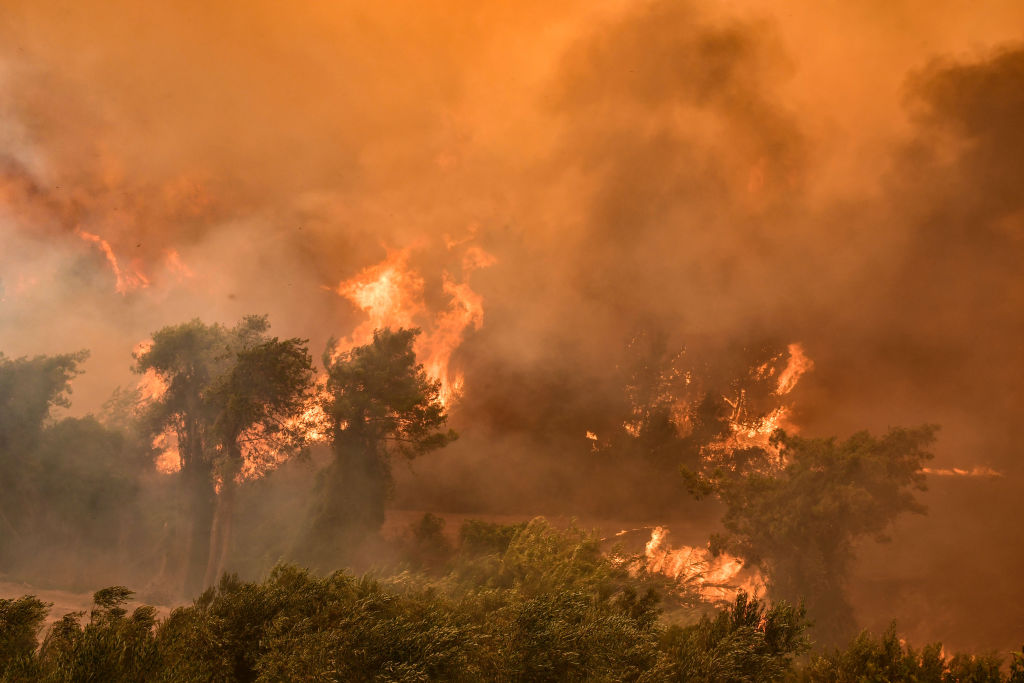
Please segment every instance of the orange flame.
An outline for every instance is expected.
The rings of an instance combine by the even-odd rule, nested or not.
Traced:
[[[178,446],[177,434],[172,430],[166,430],[154,438],[152,442],[152,447],[160,452],[155,459],[155,464],[157,471],[163,474],[171,474],[180,471],[182,463]]]
[[[665,538],[669,531],[664,527],[658,526],[652,530],[650,539],[645,545],[645,570],[651,573],[661,574],[697,587],[698,592],[702,599],[713,602],[733,599],[740,589],[752,595],[762,594],[765,589],[765,582],[758,570],[747,568],[741,559],[724,553],[712,557],[708,549],[684,546],[674,549],[667,546]]]
[[[410,249],[389,250],[383,262],[366,268],[351,279],[341,282],[335,291],[367,314],[367,319],[355,328],[350,336],[338,342],[331,352],[332,361],[351,348],[369,343],[375,330],[387,327],[396,328],[422,327],[423,332],[417,339],[415,351],[428,377],[441,383],[440,402],[449,407],[462,393],[463,375],[450,368],[451,355],[461,345],[467,328],[479,329],[483,321],[483,298],[470,287],[468,279],[457,283],[447,271],[443,271],[443,291],[450,299],[449,307],[435,315],[431,321],[423,297],[425,280],[408,264]],[[462,268],[465,278],[474,270],[492,265],[495,261],[494,257],[479,247],[470,246],[463,255]]]
[[[998,478],[1003,476],[1003,473],[986,466],[975,466],[969,470],[961,468],[922,468],[922,473],[938,476],[961,477],[981,477]]]
[[[814,363],[806,356],[801,343],[790,343],[787,350],[790,356],[786,367],[779,376],[775,395],[782,396],[788,394],[794,389],[802,375],[814,367]]]
[[[731,433],[724,441],[711,445],[709,453],[712,457],[741,448],[760,448],[776,458],[774,465],[783,465],[778,449],[770,443],[772,435],[781,428],[794,433],[798,428],[789,420],[791,405],[778,405],[767,413],[751,415],[746,392],[741,389],[735,399],[722,397],[732,409],[728,419]],[[814,367],[813,361],[807,357],[800,343],[790,343],[787,348],[789,356],[786,366],[779,375],[773,395],[781,398],[793,391],[802,376]],[[752,370],[751,374],[758,379],[770,378],[775,372],[774,359]]]
[[[184,263],[178,251],[174,249],[168,249],[165,253],[165,262],[168,270],[176,275],[179,281],[193,277],[194,273],[189,266]]]
[[[282,426],[283,438],[290,443],[284,444],[267,434],[260,424],[246,431],[240,438],[243,462],[235,480],[238,484],[246,480],[257,479],[282,464],[296,444],[301,446],[325,442],[330,435],[331,421],[323,408],[328,397],[325,377],[319,377],[315,391],[308,396],[302,411],[297,417],[286,419]]]
[[[165,380],[157,374],[154,369],[148,368],[137,383],[137,388],[140,400],[143,404],[159,400],[166,393],[168,386]],[[133,350],[133,355],[137,357],[147,353],[151,348],[153,344],[152,340],[144,340],[136,345]]]
[[[87,232],[79,228],[75,231],[82,239],[96,244],[105,256],[115,276],[116,281],[115,288],[118,293],[125,295],[131,290],[148,287],[150,283],[147,277],[137,268],[133,268],[131,272],[126,272],[120,265],[117,258],[108,242],[95,234]]]

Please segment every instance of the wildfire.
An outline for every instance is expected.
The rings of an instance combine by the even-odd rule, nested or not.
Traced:
[[[167,382],[151,368],[146,370],[137,384],[137,388],[140,400],[143,404],[159,400],[166,392],[168,388]],[[137,357],[147,353],[152,346],[152,340],[145,340],[134,346],[133,355]]]
[[[181,469],[182,465],[180,454],[178,448],[177,434],[172,430],[168,430],[156,436],[152,442],[152,447],[159,452],[155,460],[156,470],[163,474],[171,474],[177,472]]]
[[[168,270],[176,275],[179,281],[193,277],[194,273],[190,267],[184,263],[178,251],[174,249],[168,249],[165,253],[165,263]]]
[[[922,473],[938,476],[961,477],[979,477],[998,478],[1003,476],[1003,473],[986,466],[976,466],[968,470],[961,468],[922,468]]]
[[[449,307],[431,317],[424,301],[425,281],[409,264],[410,249],[389,250],[383,262],[366,268],[351,279],[341,282],[334,291],[351,302],[367,315],[367,319],[355,328],[350,336],[338,342],[331,352],[332,360],[351,348],[368,343],[372,340],[374,330],[386,327],[397,328],[420,327],[423,331],[417,340],[415,351],[428,376],[441,382],[440,401],[448,407],[462,393],[463,375],[450,368],[451,355],[461,345],[467,328],[479,329],[483,321],[483,298],[469,286],[468,277],[472,271],[493,265],[495,258],[477,246],[466,248],[462,259],[463,281],[457,282],[447,271],[443,272],[442,290],[449,298]]]
[[[115,276],[116,282],[115,288],[118,293],[125,295],[134,289],[148,287],[150,283],[147,277],[137,268],[133,268],[130,272],[123,269],[120,264],[109,243],[98,235],[84,231],[79,228],[75,232],[84,240],[96,244],[105,256]]]
[[[728,420],[731,432],[730,437],[723,442],[712,446],[711,452],[727,452],[737,448],[758,447],[777,457],[779,453],[771,443],[771,437],[779,429],[796,430],[795,425],[788,420],[791,410],[790,405],[779,405],[764,414],[752,413],[745,390],[740,390],[734,400],[723,396],[724,401],[730,406],[731,410]],[[790,343],[787,348],[789,356],[785,368],[780,372],[773,395],[779,397],[789,394],[796,386],[803,374],[814,368],[813,361],[807,357],[800,343]],[[774,375],[775,367],[772,360],[752,370],[752,375],[760,380]]]
[[[704,600],[714,602],[732,599],[740,589],[752,595],[763,593],[765,589],[765,581],[757,570],[747,568],[741,559],[724,553],[712,557],[708,549],[684,546],[672,550],[664,541],[669,531],[664,527],[658,526],[652,529],[650,539],[645,545],[644,569],[650,573],[661,574],[697,587],[698,592]]]
[[[783,396],[789,393],[794,389],[802,375],[814,367],[814,362],[805,355],[802,345],[798,343],[790,343],[787,348],[789,355],[789,359],[786,367],[779,376],[775,395]]]
[[[296,446],[302,446],[325,442],[329,435],[331,422],[323,407],[328,399],[326,387],[326,378],[320,377],[317,383],[316,390],[307,397],[304,408],[298,417],[285,420],[278,434],[268,434],[262,426],[256,426],[246,431],[240,439],[242,450],[242,465],[235,479],[239,483],[245,480],[257,479],[278,466],[285,460],[288,452]]]

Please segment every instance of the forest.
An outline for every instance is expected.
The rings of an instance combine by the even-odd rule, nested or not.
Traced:
[[[3,0],[0,4],[0,681],[1024,681],[1024,453],[1019,426],[1024,407],[1024,3],[785,0],[446,0],[435,2],[329,0]]]
[[[413,348],[419,329],[377,329],[370,343],[342,351],[332,342],[323,356],[326,375],[316,374],[306,340],[272,337],[266,316],[247,316],[231,327],[196,320],[158,330],[132,354],[139,386],[115,393],[99,416],[55,418],[88,352],[0,360],[0,464],[10,488],[0,504],[0,573],[69,585],[102,574],[134,577],[163,607],[128,605],[137,592],[117,584],[94,592],[92,608],[47,620],[50,606],[32,594],[0,601],[0,671],[4,680],[199,680],[222,681],[321,680],[803,680],[1024,681],[1024,653],[949,654],[937,642],[914,650],[896,632],[858,632],[845,588],[858,539],[881,539],[897,515],[926,512],[914,493],[922,491],[937,427],[895,428],[878,437],[862,431],[846,439],[798,437],[776,427],[764,440],[736,439],[725,401],[708,391],[689,406],[687,436],[672,428],[662,391],[643,391],[641,378],[628,390],[637,402],[618,442],[603,446],[603,477],[620,477],[625,468],[675,480],[667,489],[687,492],[691,506],[714,500],[723,517],[702,558],[682,563],[651,540],[641,553],[572,524],[562,529],[539,517],[509,524],[470,518],[447,534],[445,519],[429,511],[396,533],[383,533],[397,462],[427,457],[454,441],[439,382],[428,377]],[[785,356],[776,352],[744,379],[752,397],[768,377],[779,387],[794,381],[801,356],[793,350],[779,376],[763,368]],[[714,571],[721,556],[757,575],[754,581]],[[301,482],[280,477],[290,465],[304,468]],[[652,493],[651,514],[665,502]]]

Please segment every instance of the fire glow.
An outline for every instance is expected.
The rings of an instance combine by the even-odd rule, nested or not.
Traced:
[[[730,601],[741,590],[753,595],[763,595],[766,587],[764,579],[756,569],[748,568],[741,559],[725,553],[713,557],[708,549],[684,546],[672,549],[665,540],[669,530],[659,525],[652,529],[650,539],[645,545],[643,569],[650,573],[664,575],[685,585],[695,587],[701,598],[709,602]]]
[[[771,437],[780,428],[794,433],[798,429],[789,419],[792,409],[790,404],[780,404],[765,414],[751,414],[745,390],[741,390],[733,399],[725,395],[723,399],[731,410],[728,420],[731,434],[725,441],[711,445],[709,455],[731,451],[738,448],[759,448],[778,458],[778,450],[772,445]],[[814,368],[814,363],[806,354],[800,343],[790,343],[787,348],[788,358],[785,366],[779,374],[773,395],[780,398],[787,396],[794,390],[803,375]],[[752,371],[755,376],[762,379],[775,374],[777,357]]]
[[[345,352],[357,346],[369,343],[376,329],[421,327],[422,333],[417,339],[415,351],[428,377],[441,383],[440,402],[448,407],[462,394],[463,374],[450,368],[451,355],[461,344],[468,329],[479,329],[483,322],[483,298],[469,286],[468,277],[473,271],[494,264],[495,258],[479,247],[472,246],[466,249],[462,259],[463,281],[457,281],[445,270],[442,275],[442,290],[449,298],[449,307],[431,316],[424,301],[425,280],[409,263],[410,249],[389,250],[384,261],[366,268],[353,277],[340,283],[334,290],[366,314],[367,318],[346,338],[339,341],[331,351],[332,361]]]
[[[96,244],[104,255],[113,272],[116,281],[115,288],[118,293],[124,295],[135,289],[148,287],[150,283],[148,278],[137,268],[127,271],[121,266],[109,243],[98,235],[79,229],[75,232],[84,240]]]

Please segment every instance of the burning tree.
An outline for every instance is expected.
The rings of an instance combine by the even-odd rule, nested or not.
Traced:
[[[778,447],[782,465],[774,471],[751,470],[737,471],[722,467],[707,475],[691,474],[690,483],[698,494],[714,493],[729,507],[723,519],[727,533],[712,538],[712,551],[729,551],[767,572],[770,593],[777,599],[806,600],[820,639],[831,640],[847,636],[853,629],[853,614],[844,590],[857,539],[868,536],[884,542],[886,529],[897,516],[905,512],[923,513],[926,509],[915,499],[915,491],[925,491],[924,462],[933,456],[925,448],[933,441],[937,427],[924,426],[913,429],[893,429],[880,439],[862,431],[841,442],[835,439],[803,438],[776,432],[772,445]]]
[[[458,437],[454,431],[442,429],[447,421],[447,413],[440,399],[441,382],[428,378],[413,349],[419,329],[386,329],[374,331],[373,342],[332,357],[329,351],[323,360],[328,368],[326,412],[330,420],[334,459],[321,475],[318,498],[313,514],[309,543],[317,560],[330,562],[347,553],[369,533],[379,529],[384,520],[386,503],[391,491],[391,456],[396,455],[411,459],[443,447]]]
[[[258,476],[268,467],[300,451],[306,445],[303,416],[312,400],[313,373],[305,339],[273,339],[266,334],[269,324],[265,316],[248,316],[232,328],[195,321],[162,329],[154,334],[152,344],[136,353],[136,371],[144,373],[159,386],[145,406],[144,421],[151,435],[171,435],[177,446],[182,481],[190,499],[191,532],[187,541],[185,591],[189,595],[212,583],[222,569],[229,545],[234,490],[245,468],[250,476]]]

